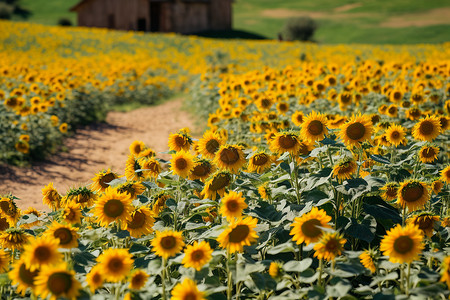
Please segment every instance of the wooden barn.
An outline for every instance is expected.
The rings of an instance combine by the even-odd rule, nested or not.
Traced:
[[[78,26],[97,27],[125,30],[131,30],[157,32],[162,32],[193,33],[210,30],[229,30],[232,26],[232,0],[83,0],[70,9],[78,14]]]

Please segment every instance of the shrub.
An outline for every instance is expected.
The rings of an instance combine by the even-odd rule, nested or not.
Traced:
[[[1,2],[0,3],[0,19],[4,19],[8,20],[11,19],[14,9],[14,7],[5,3]]]
[[[71,20],[67,18],[60,18],[58,21],[58,25],[61,26],[71,26],[73,25]]]
[[[288,19],[283,29],[282,34],[283,39],[290,40],[311,41],[314,33],[318,26],[316,22],[311,18],[307,16],[303,16],[301,17],[297,17]]]

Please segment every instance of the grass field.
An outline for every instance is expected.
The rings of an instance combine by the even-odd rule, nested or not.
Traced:
[[[313,38],[320,43],[365,43],[374,44],[387,43],[392,44],[435,43],[450,41],[450,3],[444,0],[424,1],[416,0],[412,1],[400,0],[389,1],[385,0],[371,1],[367,0],[359,1],[346,0],[336,1],[326,0],[308,1],[300,0],[271,1],[265,0],[235,0],[233,6],[234,13],[233,25],[235,30],[246,32],[271,38],[276,38],[288,17],[308,15],[315,19],[320,25]],[[28,21],[50,25],[54,25],[62,17],[70,19],[76,25],[76,14],[69,12],[70,7],[76,4],[79,0],[51,0],[47,1],[39,0],[23,0],[22,5],[34,13]],[[234,35],[227,34],[222,37],[227,38]]]

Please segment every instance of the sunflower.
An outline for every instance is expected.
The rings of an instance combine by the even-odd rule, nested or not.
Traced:
[[[315,250],[314,257],[317,257],[319,259],[324,259],[328,261],[334,260],[336,256],[340,255],[342,253],[343,247],[346,242],[342,235],[337,232],[331,233],[325,232],[321,237],[319,241],[315,244],[313,249]]]
[[[125,171],[125,175],[128,180],[133,181],[139,181],[145,178],[142,170],[142,167],[139,163],[139,158],[137,158],[133,155],[129,155],[126,161]]]
[[[43,237],[36,238],[32,240],[26,245],[24,247],[23,254],[22,256],[26,265],[26,267],[32,271],[39,269],[43,266],[55,264],[62,262],[63,258],[62,253],[58,252],[59,241],[51,236],[41,236]]]
[[[96,174],[94,178],[90,179],[94,182],[91,185],[91,187],[92,191],[97,192],[103,192],[110,186],[109,183],[118,178],[118,174],[114,173],[109,169],[106,171],[102,171]]]
[[[0,234],[0,244],[4,249],[7,248],[13,250],[21,250],[28,241],[29,240],[31,236],[22,229],[18,228],[9,228]]]
[[[324,136],[328,133],[326,116],[320,113],[314,111],[307,115],[303,121],[302,126],[300,133],[303,138],[312,142],[319,140],[323,140]]]
[[[297,155],[300,149],[301,145],[301,140],[297,132],[281,132],[279,133],[275,133],[274,137],[270,140],[269,145],[270,150],[275,153],[281,153],[288,152],[293,155]]]
[[[66,222],[73,225],[82,223],[81,222],[81,220],[83,216],[81,212],[81,209],[79,205],[72,203],[68,203],[64,208],[62,212],[62,219]]]
[[[137,156],[137,157],[142,158],[142,157],[151,158],[155,156],[156,154],[156,152],[152,149],[150,148],[146,148],[140,152]]]
[[[249,216],[242,219],[242,218],[232,221],[229,225],[217,238],[217,240],[222,248],[227,249],[231,253],[238,252],[242,252],[244,246],[249,246],[258,239],[258,235],[254,229],[257,225],[257,219]]]
[[[420,214],[415,216],[407,219],[407,224],[411,223],[417,226],[421,230],[422,230],[423,234],[428,237],[432,237],[435,227],[438,227],[439,220],[439,216],[427,213],[422,213]]]
[[[172,297],[171,300],[206,300],[205,295],[205,293],[198,290],[197,286],[194,281],[186,277],[182,283],[178,283],[173,289],[171,293]]]
[[[184,245],[183,237],[182,236],[182,232],[174,231],[164,231],[163,232],[157,231],[155,236],[152,240],[151,243],[153,247],[153,251],[157,255],[162,257],[166,259],[172,256],[174,256],[181,251]]]
[[[127,181],[117,186],[116,188],[119,193],[127,194],[131,199],[135,199],[137,196],[142,194],[146,189],[146,188],[141,182],[137,181]]]
[[[203,181],[205,180],[212,174],[216,171],[216,168],[214,164],[212,164],[210,160],[206,159],[194,159],[194,166],[189,176],[190,181],[191,180],[195,180],[197,179]]]
[[[332,227],[327,222],[331,221],[331,217],[327,215],[325,211],[316,207],[313,207],[310,212],[305,214],[300,217],[296,217],[291,225],[292,228],[289,235],[293,235],[292,240],[297,242],[299,245],[304,242],[308,245],[308,244],[317,242],[323,234],[323,230],[319,227],[330,228]]]
[[[343,159],[336,164],[333,169],[333,177],[337,177],[339,180],[350,179],[352,175],[356,172],[357,166],[357,165],[354,159],[348,157]]]
[[[385,134],[387,141],[393,145],[398,146],[403,143],[405,143],[406,129],[403,127],[399,125],[393,124],[386,130]]]
[[[235,218],[237,218],[241,217],[243,210],[249,206],[245,203],[245,199],[242,195],[242,191],[238,193],[234,191],[230,191],[229,193],[224,195],[225,196],[221,199],[220,214],[223,216],[229,221],[231,221]]]
[[[269,199],[271,195],[271,191],[268,185],[268,182],[266,182],[258,187],[258,192],[262,199],[267,200]]]
[[[430,198],[427,184],[413,179],[402,182],[398,190],[397,197],[397,203],[402,207],[407,207],[409,211],[413,211],[423,206]]]
[[[53,185],[52,181],[49,184],[42,189],[43,201],[43,203],[53,210],[56,210],[60,208],[61,202],[61,196],[53,186]]]
[[[415,139],[423,141],[427,141],[431,142],[432,141],[440,134],[441,130],[441,126],[438,118],[434,116],[428,116],[425,118],[420,119],[418,123],[415,124],[412,130],[412,134]]]
[[[9,269],[10,258],[10,254],[9,254],[2,249],[0,249],[0,274],[7,272]]]
[[[81,187],[77,188],[70,188],[66,195],[62,200],[62,201],[65,207],[68,203],[73,203],[83,208],[84,207],[90,207],[93,205],[97,198],[97,194],[87,187]]]
[[[198,271],[200,271],[204,265],[208,263],[211,260],[213,251],[210,246],[206,241],[199,242],[195,241],[193,245],[188,245],[184,252],[185,255],[182,262],[185,268],[193,267]]]
[[[132,237],[139,238],[143,235],[146,235],[153,232],[153,228],[154,221],[153,214],[150,208],[146,207],[142,207],[138,208],[135,208],[131,215],[131,220],[127,222],[125,229],[129,231],[129,232]]]
[[[214,158],[216,153],[219,149],[225,142],[225,140],[219,133],[215,132],[209,130],[204,133],[202,138],[198,141],[198,150],[203,156],[207,158],[212,159]]]
[[[304,116],[303,112],[299,111],[297,111],[292,114],[291,119],[292,123],[297,126],[300,127],[303,122],[304,118]]]
[[[145,150],[146,148],[145,142],[136,140],[129,146],[130,154],[137,156],[139,156],[141,152]]]
[[[14,226],[20,218],[21,216],[21,211],[17,206],[15,202],[12,198],[6,197],[4,197],[0,199],[0,214],[2,214],[8,221],[10,225]]]
[[[117,221],[121,225],[125,225],[125,223],[131,220],[131,213],[133,209],[131,203],[131,199],[128,195],[123,193],[119,193],[116,189],[109,187],[101,197],[97,201],[93,210],[94,215],[98,220],[101,226],[107,227],[111,222]]]
[[[359,257],[362,265],[371,271],[371,273],[375,273],[376,271],[375,260],[376,260],[378,255],[376,251],[370,249],[362,252]]]
[[[441,277],[440,282],[444,282],[446,283],[448,288],[450,289],[450,256],[447,256],[442,263],[441,268]]]
[[[24,211],[23,210],[23,215],[33,215],[37,217],[38,219],[41,215],[41,213],[39,211],[32,207],[29,207],[29,208]],[[40,220],[36,220],[36,221],[25,224],[22,224],[20,227],[27,229],[29,229],[40,224],[41,222]]]
[[[364,115],[354,115],[344,124],[340,128],[339,136],[345,144],[346,146],[351,147],[356,146],[356,147],[360,146],[360,143],[365,141],[370,140],[371,136],[373,132],[373,127],[370,116]]]
[[[102,286],[104,282],[104,271],[101,265],[96,265],[91,269],[89,273],[86,274],[86,281],[87,285],[92,293],[94,294],[96,290]]]
[[[263,150],[264,151],[260,151],[256,152],[250,157],[247,169],[248,169],[248,172],[255,172],[259,174],[263,174],[266,170],[270,168],[273,161],[273,158]]]
[[[7,219],[5,215],[4,217],[0,212],[0,235],[1,237],[1,232],[2,232],[11,227],[11,225]]]
[[[44,299],[51,295],[50,300],[56,300],[62,297],[69,299],[76,299],[79,294],[79,290],[81,289],[81,285],[75,278],[75,271],[67,269],[67,263],[63,263],[61,264],[44,266],[40,272],[35,279],[35,292],[39,295]]]
[[[174,175],[175,174],[176,174],[183,178],[184,178],[188,177],[192,170],[194,166],[194,162],[193,161],[194,157],[188,152],[182,151],[172,154],[172,158],[170,162],[170,170],[172,170]]]
[[[119,282],[126,278],[126,277],[130,272],[133,266],[132,256],[127,249],[107,248],[97,259],[98,264],[99,262],[99,267],[103,272],[104,277],[107,281],[114,282]]]
[[[133,271],[130,277],[130,282],[129,287],[130,289],[139,290],[145,286],[145,282],[146,283],[149,276],[145,271],[138,269]]]
[[[229,171],[236,174],[242,166],[246,163],[245,156],[243,152],[242,147],[238,145],[230,145],[222,145],[217,152],[215,156],[213,161],[220,169]]]
[[[280,278],[282,274],[282,268],[283,266],[281,262],[271,262],[269,266],[269,268],[268,272],[271,277],[275,279]]]
[[[382,198],[386,201],[391,201],[397,199],[399,184],[395,182],[389,182],[385,184],[380,190],[384,191],[383,192],[381,195]]]
[[[432,190],[435,195],[439,194],[442,189],[444,185],[442,181],[438,180],[436,180],[432,182],[431,187]]]
[[[424,146],[420,149],[419,154],[419,159],[420,159],[422,163],[430,163],[434,162],[437,158],[437,156],[439,153],[439,148],[435,147],[430,145],[431,146]]]
[[[449,184],[450,184],[450,165],[448,166],[441,171],[441,180],[446,183]]]
[[[422,232],[419,227],[413,224],[409,224],[403,227],[399,223],[397,226],[388,231],[386,237],[385,235],[380,244],[380,249],[385,256],[389,256],[389,261],[396,263],[411,263],[413,260],[417,259],[422,250],[424,246],[422,242],[423,238]]]
[[[160,163],[156,159],[152,157],[151,158],[144,156],[146,157],[143,157],[139,158],[138,162],[139,164],[142,168],[142,174],[144,178],[154,178],[156,179],[161,172],[162,169]]]
[[[77,232],[78,229],[70,225],[66,225],[60,224],[54,221],[51,226],[47,228],[44,234],[54,239],[59,240],[59,247],[69,249],[78,247],[78,240],[77,240],[79,236]]]
[[[215,173],[205,182],[205,185],[202,191],[202,195],[203,193],[207,199],[208,198],[212,200],[215,200],[218,193],[221,197],[223,196],[225,192],[225,188],[231,183],[232,177],[231,173],[230,173],[226,171],[219,171]]]
[[[16,290],[24,296],[28,288],[34,289],[35,285],[35,280],[38,274],[39,274],[39,270],[32,271],[28,268],[27,268],[23,259],[18,259],[12,266],[11,272],[9,271],[8,275],[12,282],[12,285],[17,285]]]
[[[168,145],[171,151],[172,150],[173,150],[177,152],[182,150],[185,151],[189,151],[190,147],[192,143],[192,140],[188,132],[184,131],[179,131],[178,133],[170,134],[169,136]]]

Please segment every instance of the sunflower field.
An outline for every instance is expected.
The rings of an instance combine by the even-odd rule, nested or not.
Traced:
[[[229,41],[167,35],[118,32],[96,29],[70,29],[1,22],[0,47],[0,91],[4,106],[0,108],[1,160],[32,158],[33,151],[52,151],[56,145],[46,143],[78,124],[100,120],[115,102],[140,101],[147,104],[180,90],[190,94],[187,104],[201,119],[206,130],[200,137],[193,137],[188,127],[168,136],[167,151],[173,158],[164,160],[141,140],[132,143],[122,171],[106,169],[92,175],[92,182],[58,192],[51,182],[43,183],[42,198],[49,211],[19,210],[13,191],[0,199],[0,299],[278,299],[447,299],[450,295],[450,44],[395,46],[341,45],[333,46],[270,41]]]

